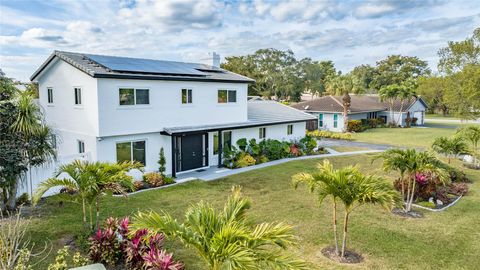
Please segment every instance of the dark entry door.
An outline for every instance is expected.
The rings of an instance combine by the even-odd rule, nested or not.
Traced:
[[[203,137],[202,133],[197,135],[190,135],[182,137],[181,142],[181,161],[182,163],[181,170],[184,171],[198,168],[203,167]]]

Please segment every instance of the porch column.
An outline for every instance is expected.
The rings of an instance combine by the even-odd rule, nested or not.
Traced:
[[[222,167],[222,159],[223,147],[222,136],[222,132],[220,129],[218,132],[218,166],[219,168]]]
[[[176,176],[176,140],[175,142],[176,138],[173,134],[171,137],[171,157],[172,167],[172,171],[171,176],[175,178]]]

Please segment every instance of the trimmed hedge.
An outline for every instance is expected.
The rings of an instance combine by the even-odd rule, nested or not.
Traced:
[[[353,140],[353,138],[351,134],[349,133],[337,133],[329,131],[321,130],[315,130],[313,131],[307,131],[307,136],[313,137],[318,139],[325,138],[337,139],[348,140]]]

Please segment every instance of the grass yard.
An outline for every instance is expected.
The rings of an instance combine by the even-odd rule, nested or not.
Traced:
[[[425,118],[428,119],[443,119],[454,120],[458,120],[460,119],[452,115],[435,114],[425,114]]]
[[[369,129],[363,132],[352,134],[354,140],[358,141],[381,144],[387,144],[391,145],[421,148],[429,148],[431,144],[436,137],[444,136],[448,137],[456,133],[456,128],[462,126],[461,124],[439,123],[433,124],[428,124],[424,127],[402,128],[379,128]]]
[[[299,246],[290,251],[311,263],[311,269],[476,269],[480,263],[480,234],[477,229],[480,219],[480,172],[468,171],[469,176],[475,181],[471,186],[471,192],[456,205],[444,212],[436,213],[426,213],[424,219],[408,219],[393,215],[377,206],[364,206],[359,208],[351,215],[349,247],[365,255],[365,261],[359,265],[351,266],[336,264],[318,254],[322,248],[332,244],[330,201],[325,201],[320,209],[314,195],[310,194],[304,186],[295,191],[291,185],[291,176],[298,172],[313,170],[321,158],[292,162],[240,174],[212,182],[195,181],[165,189],[144,192],[126,198],[104,198],[102,217],[132,215],[138,210],[168,210],[176,217],[182,219],[184,211],[190,204],[203,200],[207,201],[218,207],[222,206],[232,185],[242,185],[244,194],[254,201],[249,215],[255,222],[270,221],[283,221],[295,226],[295,232],[299,239]],[[62,246],[66,240],[81,229],[81,210],[79,205],[67,203],[60,207],[58,198],[51,198],[39,208],[42,217],[32,218],[31,238],[39,245],[45,241],[52,241],[56,248]],[[365,173],[385,174],[380,170],[380,161],[371,164],[371,155],[352,156],[330,158],[336,167],[359,164]],[[187,269],[205,269],[193,252],[176,243],[171,243],[170,251],[175,253],[175,257],[185,262]],[[374,131],[383,132],[390,129],[378,129]]]

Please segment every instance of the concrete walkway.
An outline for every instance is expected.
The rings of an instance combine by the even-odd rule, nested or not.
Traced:
[[[287,158],[279,160],[276,160],[257,165],[255,165],[243,168],[233,169],[212,167],[202,170],[197,170],[195,171],[177,174],[176,182],[181,183],[197,179],[205,181],[209,181],[245,172],[276,165],[296,160],[315,159],[332,157],[343,156],[357,155],[371,153],[378,153],[384,151],[384,149],[371,149],[373,150],[368,150],[345,152],[338,152],[326,154],[309,156],[303,156],[295,158]],[[324,141],[322,139],[322,147]]]

